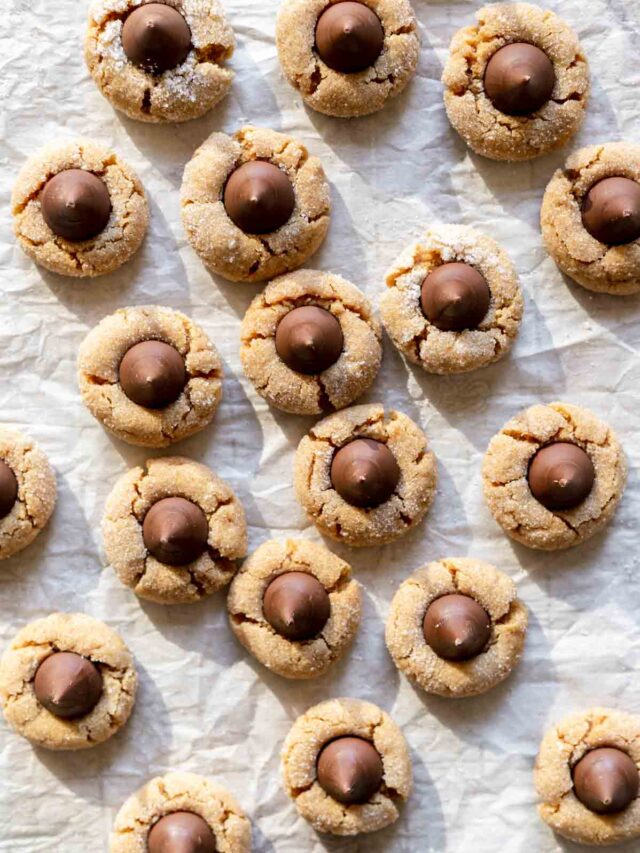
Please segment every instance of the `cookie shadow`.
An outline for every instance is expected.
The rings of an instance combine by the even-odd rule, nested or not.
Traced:
[[[65,476],[57,469],[58,499],[54,513],[48,526],[38,538],[45,537],[40,554],[33,553],[33,557],[42,565],[48,587],[64,592],[64,611],[85,610],[88,598],[99,583],[102,567],[98,537],[86,512]]]
[[[527,573],[529,579],[540,586],[550,598],[566,598],[566,586],[570,578],[572,590],[577,593],[589,587],[593,580],[590,576],[591,572],[600,570],[605,555],[614,537],[611,522],[607,527],[589,539],[570,548],[554,551],[542,551],[529,548],[515,541],[509,543],[519,564]],[[606,594],[607,589],[600,589],[597,602],[591,599],[592,604],[602,604],[601,593]],[[589,607],[589,599],[585,597],[581,602],[582,607]],[[563,590],[559,597],[555,587],[562,587]]]
[[[604,327],[611,336],[635,348],[640,342],[637,319],[640,308],[640,293],[618,296],[590,291],[580,285],[568,276],[558,270],[571,296],[589,316],[593,321]]]
[[[306,680],[286,679],[270,671],[245,651],[246,661],[258,678],[270,691],[279,702],[287,717],[292,721],[305,712],[309,707],[333,697],[359,698],[373,702],[388,710],[393,706],[399,683],[399,675],[388,654],[384,642],[384,625],[376,608],[374,599],[365,586],[361,583],[362,603],[362,614],[360,626],[351,645],[326,673],[315,678]],[[368,660],[376,660],[376,666],[372,669],[367,666]]]
[[[319,249],[298,268],[303,269],[311,269],[337,272],[358,285],[363,290],[368,277],[367,263],[361,239],[345,202],[335,185],[331,185],[331,223],[326,237]],[[205,268],[208,277],[234,314],[242,321],[252,301],[268,286],[270,280],[259,282],[233,282]],[[339,256],[348,258],[346,266],[336,270],[332,259]],[[282,276],[296,271],[292,270]]]
[[[56,752],[34,747],[33,754],[61,783],[83,801],[103,806],[121,805],[120,796],[112,802],[109,785],[105,786],[105,779],[130,778],[132,767],[140,778],[145,780],[163,764],[163,756],[167,754],[171,742],[172,730],[169,715],[161,692],[146,670],[136,661],[139,683],[137,698],[131,717],[122,729],[106,742],[90,749],[77,752]]]
[[[499,721],[505,714],[509,716],[512,735],[508,738],[510,749],[520,749],[524,755],[530,754],[533,762],[532,743],[537,746],[539,729],[543,724],[548,707],[552,705],[556,691],[557,675],[548,641],[536,614],[528,607],[529,623],[522,657],[508,677],[495,687],[480,695],[458,698],[448,698],[427,693],[407,678],[411,688],[427,713],[434,716],[441,725],[453,732],[455,736],[467,744],[500,753],[504,747]],[[536,687],[536,712],[532,710],[527,698],[534,683]]]
[[[141,176],[144,180],[144,173],[152,168],[158,171],[164,180],[176,191],[180,189],[184,168],[195,151],[210,135],[223,127],[233,109],[233,105],[227,95],[213,110],[201,117],[185,122],[168,124],[160,123],[156,124],[137,121],[114,109],[114,113],[126,135],[140,154],[147,162],[145,169],[141,171]]]
[[[126,463],[127,468],[143,464],[146,459],[162,456],[183,456],[205,464],[226,481],[235,491],[239,482],[244,487],[246,497],[249,491],[247,485],[259,469],[264,442],[263,431],[252,404],[228,363],[223,359],[223,383],[222,398],[211,422],[198,432],[191,436],[163,448],[140,447],[123,441],[105,429],[104,434]],[[240,423],[243,429],[238,429]]]
[[[368,258],[363,246],[371,242],[363,237],[361,223],[357,228],[350,209],[337,184],[330,181],[331,205],[331,220],[328,232],[318,251],[303,264],[303,268],[310,268],[339,274],[354,284],[366,294],[370,275]],[[336,268],[335,258],[341,258],[340,267]],[[332,175],[326,175],[329,180]],[[336,156],[334,151],[331,156]]]
[[[567,387],[565,371],[543,319],[532,300],[528,300],[524,323],[535,328],[532,334],[522,334],[522,340],[516,340],[514,348],[496,363],[466,373],[443,375],[430,374],[416,365],[410,364],[397,350],[388,358],[388,362],[394,361],[393,369],[397,374],[401,363],[409,378],[406,382],[410,397],[417,403],[421,398],[429,403],[450,427],[459,430],[476,450],[484,453],[491,438],[500,427],[519,410],[549,397],[556,399]]]
[[[252,821],[252,849],[257,853],[276,853],[276,849],[274,845],[262,830],[260,826],[254,818]]]
[[[437,175],[437,180],[432,184],[439,186],[450,210],[452,205],[460,211],[450,181],[450,166],[446,157],[440,155],[443,150],[449,148],[452,137],[443,104],[440,79],[442,66],[424,27],[420,26],[422,42],[416,76],[399,95],[388,100],[382,109],[372,114],[349,119],[325,115],[304,104],[307,117],[325,143],[348,168],[350,172],[358,175],[375,195],[379,195],[379,204],[399,200],[407,196],[420,198],[420,192],[416,193],[416,187],[421,185],[419,177],[429,171],[430,176]],[[401,170],[389,168],[388,151],[399,158],[404,166]],[[412,135],[407,136],[407,118],[415,119]],[[438,152],[438,157],[428,157],[431,151]],[[406,203],[404,209],[411,210]]]
[[[308,434],[316,423],[334,412],[328,412],[317,415],[300,415],[288,413],[274,408],[264,403],[270,416],[277,425],[291,447],[295,451],[303,437]]]
[[[562,167],[569,154],[567,149],[554,151],[532,160],[521,162],[495,161],[469,150],[469,158],[474,169],[482,181],[491,198],[489,204],[494,207],[494,213],[530,226],[535,230],[539,230],[539,209],[546,186],[557,169]],[[538,201],[535,215],[531,212],[534,199]]]
[[[63,469],[73,470],[78,461],[61,454],[70,453],[64,439],[42,443],[54,468],[57,486],[57,500],[52,516],[33,542],[21,551],[0,563],[0,589],[6,589],[6,599],[11,601],[12,612],[24,619],[28,615],[40,616],[45,612],[85,610],[88,597],[99,582],[101,563],[98,545],[89,519]]]
[[[466,513],[465,504],[442,459],[437,459],[438,483],[434,500],[425,516],[415,527],[395,541],[385,545],[360,548],[352,548],[323,535],[324,545],[353,566],[356,578],[362,580],[375,595],[388,606],[400,583],[417,568],[435,559],[452,554],[466,554],[472,542],[472,533]]]
[[[78,279],[59,275],[40,268],[39,272],[42,280],[56,298],[70,313],[84,324],[94,325],[107,314],[113,312],[125,302],[141,272],[149,264],[149,258],[145,259],[147,239],[145,243],[132,259],[116,271],[94,279]]]
[[[177,605],[160,605],[140,598],[140,607],[156,629],[169,641],[185,651],[196,653],[220,668],[229,668],[238,663],[242,658],[237,645],[231,641],[233,636],[227,620],[226,599],[226,592],[222,590],[193,604]],[[221,636],[225,637],[220,643]]]
[[[141,246],[133,257],[117,270],[93,279],[79,279],[60,276],[40,268],[40,274],[44,283],[70,313],[84,324],[93,326],[105,316],[127,305],[158,304],[158,288],[155,276],[158,271],[163,281],[172,281],[175,285],[170,297],[164,298],[161,303],[182,310],[191,304],[187,272],[179,252],[175,251],[175,239],[173,231],[158,202],[148,195],[150,214],[149,230]]]

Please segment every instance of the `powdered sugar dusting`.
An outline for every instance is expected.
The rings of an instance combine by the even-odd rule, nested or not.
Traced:
[[[460,225],[436,224],[427,230],[427,239],[438,252],[445,263],[463,261],[481,270],[487,269],[493,269],[502,275],[507,275],[501,256],[486,243],[478,241],[478,233],[468,226]]]
[[[126,73],[145,76],[154,104],[196,103],[209,84],[199,72],[198,49],[220,42],[220,46],[231,52],[233,48],[233,36],[223,19],[217,0],[163,0],[166,4],[178,9],[184,16],[190,28],[194,46],[182,64],[159,75],[152,75],[132,65],[125,54],[122,42],[122,33],[124,20],[130,11],[145,4],[149,0],[97,0],[92,9],[91,15],[97,26],[96,41],[96,51],[99,58],[110,64],[114,72],[120,74]]]

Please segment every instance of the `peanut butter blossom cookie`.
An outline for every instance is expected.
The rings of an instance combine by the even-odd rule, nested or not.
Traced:
[[[248,126],[241,129],[232,138],[222,133],[213,133],[197,150],[185,169],[181,192],[182,220],[189,242],[205,264],[215,273],[233,281],[263,281],[299,267],[320,247],[329,227],[330,201],[329,187],[319,159],[310,155],[303,145],[288,135]]]
[[[360,587],[352,578],[350,565],[320,545],[306,540],[270,540],[259,547],[244,564],[231,585],[227,603],[231,628],[244,647],[265,666],[284,677],[298,679],[315,677],[323,673],[341,656],[352,641],[360,621]]]
[[[319,832],[348,836],[379,830],[397,820],[400,806],[406,801],[412,789],[412,774],[408,746],[401,731],[388,715],[374,704],[354,699],[333,699],[318,704],[299,717],[290,731],[283,746],[282,759],[285,790],[294,801],[299,813]]]
[[[89,14],[89,23],[85,46],[85,57],[89,70],[102,93],[115,107],[135,119],[148,122],[180,122],[199,117],[216,105],[229,91],[234,74],[223,65],[233,54],[235,43],[234,35],[218,0],[164,0],[160,2],[144,2],[140,0],[95,0]]]
[[[141,597],[162,604],[192,603],[227,585],[237,570],[236,561],[245,556],[247,545],[246,521],[242,506],[229,486],[204,465],[181,457],[149,459],[143,466],[130,469],[116,484],[107,501],[102,527],[107,558],[121,581]]]
[[[593,708],[584,713],[569,716],[547,732],[542,742],[536,762],[534,775],[537,791],[540,798],[539,813],[543,820],[556,832],[572,841],[582,844],[605,846],[640,838],[640,717],[607,708]]]
[[[548,186],[543,201],[541,216],[542,233],[549,252],[563,272],[588,290],[618,295],[640,292],[640,146],[625,141],[588,147],[572,154],[564,168],[557,171]]]
[[[137,677],[131,654],[119,636],[103,623],[83,614],[55,613],[28,625],[19,632],[0,660],[0,699],[6,720],[18,733],[38,746],[54,750],[76,750],[90,748],[108,739],[127,722],[134,704],[137,686]]]
[[[55,273],[76,277],[94,277],[114,271],[131,258],[139,248],[147,230],[149,214],[144,190],[136,174],[111,150],[86,139],[63,145],[49,145],[31,157],[20,172],[12,193],[12,209],[15,233],[22,249],[38,264]]]
[[[625,486],[627,467],[623,451],[612,429],[586,410],[573,405],[558,402],[546,405],[535,405],[510,420],[490,442],[483,464],[484,494],[491,513],[509,536],[529,547],[544,550],[562,549],[579,544],[601,530],[612,518]]]
[[[435,457],[429,449],[426,435],[411,419],[398,411],[386,411],[380,403],[353,407],[329,416],[315,425],[299,444],[295,460],[294,481],[297,498],[321,533],[352,546],[368,546],[388,543],[407,533],[423,518],[434,498],[437,478]]]
[[[55,475],[46,456],[36,443],[17,430],[0,427],[0,560],[8,558],[21,551],[33,541],[47,524],[55,507],[57,492]]]
[[[381,316],[386,329],[396,347],[411,361],[430,373],[443,374],[466,372],[495,362],[509,351],[518,333],[523,312],[523,299],[515,267],[503,249],[493,240],[465,226],[437,225],[427,230],[423,238],[412,244],[399,256],[386,276],[386,288],[380,303]]]
[[[527,610],[517,597],[515,585],[511,579],[491,565],[480,560],[465,558],[447,558],[430,564],[418,570],[400,586],[392,602],[386,625],[386,643],[396,666],[426,692],[455,698],[481,694],[494,687],[506,678],[520,658],[523,649],[527,625]]]
[[[300,270],[274,280],[253,300],[243,320],[241,332],[241,358],[244,371],[259,393],[274,407],[296,414],[318,414],[328,409],[344,408],[365,392],[376,376],[382,360],[381,328],[367,299],[355,286],[338,275],[311,270]]]
[[[198,432],[210,423],[220,401],[222,390],[222,366],[217,350],[200,327],[182,313],[161,306],[144,306],[122,309],[102,320],[86,337],[80,348],[78,362],[80,391],[90,412],[109,430],[119,438],[131,444],[152,447],[164,447]]]
[[[251,853],[251,824],[244,812],[229,792],[209,779],[192,773],[174,772],[151,780],[124,803],[116,817],[110,841],[109,853],[200,853]]]
[[[582,123],[590,89],[588,65],[577,37],[570,27],[552,12],[527,3],[503,3],[483,7],[476,14],[477,24],[461,29],[453,38],[443,76],[446,109],[450,121],[472,150],[491,159],[517,161],[532,159],[564,145],[577,131]]]
[[[341,117],[355,117],[379,111],[388,100],[401,92],[415,74],[420,46],[416,17],[408,0],[369,0],[365,3],[348,0],[282,0],[277,20],[276,41],[282,70],[289,83],[299,91],[307,104],[318,112]]]

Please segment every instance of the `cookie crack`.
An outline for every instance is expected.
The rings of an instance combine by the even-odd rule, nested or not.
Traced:
[[[195,47],[194,52],[198,63],[209,63],[221,66],[231,57],[232,51],[227,47],[221,44],[215,42],[196,49]]]

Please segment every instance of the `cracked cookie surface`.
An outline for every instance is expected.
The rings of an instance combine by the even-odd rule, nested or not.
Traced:
[[[321,545],[307,540],[270,540],[259,547],[246,561],[234,579],[229,591],[227,603],[231,628],[242,645],[263,665],[282,676],[295,679],[311,678],[323,674],[345,651],[352,641],[360,621],[361,600],[359,584],[351,577],[351,566]],[[316,578],[326,590],[330,603],[330,616],[319,635],[311,640],[293,641],[279,634],[266,620],[263,610],[263,598],[267,587],[274,578],[288,572],[306,572]]]
[[[542,550],[557,550],[577,545],[599,532],[612,518],[625,486],[627,466],[623,451],[612,429],[587,410],[570,404],[557,402],[546,405],[535,405],[512,418],[490,442],[483,464],[484,495],[492,515],[510,537],[529,547]],[[554,442],[567,442],[575,444],[587,453],[595,469],[595,481],[589,496],[574,509],[552,512],[535,499],[530,489],[527,476],[530,462],[540,448]]]
[[[110,853],[144,853],[147,849],[147,838],[151,829],[160,818],[177,811],[191,812],[206,821],[215,837],[216,849],[222,853],[248,853],[251,849],[251,823],[233,796],[220,785],[204,777],[192,773],[174,772],[151,780],[130,797],[123,805],[116,816],[110,840]]]
[[[191,32],[191,48],[185,60],[175,68],[154,75],[129,61],[122,46],[123,22],[131,11],[143,5],[146,0],[94,0],[90,13],[85,45],[85,59],[90,72],[102,94],[118,109],[134,119],[147,122],[182,122],[199,117],[214,107],[229,92],[234,74],[222,64],[233,56],[235,39],[221,4],[216,0],[161,0],[182,14]]]
[[[319,414],[331,408],[340,409],[350,404],[365,392],[377,375],[382,359],[381,328],[366,297],[355,286],[338,275],[312,270],[299,270],[272,281],[253,301],[244,316],[241,329],[241,358],[244,371],[260,395],[277,408],[294,414]],[[319,306],[330,312],[340,324],[344,341],[342,353],[336,362],[318,375],[306,375],[293,370],[280,357],[276,349],[275,336],[278,324],[289,311],[305,305]]]
[[[374,704],[356,699],[338,698],[323,702],[309,709],[296,720],[283,745],[282,762],[285,791],[294,801],[299,812],[317,831],[344,836],[376,831],[394,822],[399,817],[399,808],[408,797],[412,787],[412,772],[408,746],[400,729],[386,713]],[[317,759],[322,747],[330,741],[343,736],[359,737],[371,742],[381,757],[384,771],[382,787],[365,803],[357,805],[344,805],[325,792],[316,779]]]
[[[215,132],[199,147],[185,169],[181,191],[182,222],[189,242],[206,266],[214,272],[231,281],[258,282],[273,278],[300,266],[319,248],[327,233],[330,219],[330,192],[320,160],[309,154],[305,146],[290,136],[270,130],[246,126],[232,136]],[[283,170],[292,183],[295,199],[294,209],[287,222],[275,231],[260,235],[244,233],[228,216],[223,200],[225,185],[232,172],[242,165],[254,160],[267,161]]]
[[[198,432],[210,423],[220,402],[222,391],[222,364],[217,350],[200,327],[182,313],[160,306],[126,307],[106,317],[91,330],[80,347],[78,361],[78,378],[82,397],[92,415],[117,437],[131,444],[152,447],[165,447]],[[124,356],[133,345],[148,340],[162,341],[174,347],[184,359],[188,382],[176,401],[161,409],[150,409],[134,403],[123,391],[119,381],[119,366]]]
[[[581,758],[590,750],[602,747],[617,748],[627,753],[640,769],[640,717],[608,708],[594,708],[584,712],[568,716],[547,732],[541,744],[534,769],[534,779],[538,795],[542,801],[538,807],[541,818],[556,832],[577,843],[602,846],[619,843],[640,837],[640,798],[635,799],[626,809],[616,814],[600,815],[587,808],[574,794],[572,770]]]
[[[96,277],[116,270],[133,256],[140,246],[147,230],[149,214],[145,193],[137,174],[113,151],[84,138],[71,143],[48,145],[29,158],[19,174],[14,187],[11,200],[15,234],[22,249],[39,265],[57,274],[73,277]],[[41,208],[41,194],[47,182],[56,175],[68,169],[81,169],[93,173],[104,182],[111,200],[111,213],[106,227],[95,237],[79,242],[73,242],[56,235],[46,223]]]
[[[589,190],[599,181],[613,177],[624,177],[640,183],[640,145],[623,141],[587,147],[572,154],[563,169],[557,170],[546,190],[541,211],[542,234],[548,251],[563,272],[588,290],[616,295],[626,295],[640,292],[640,240],[618,246],[609,246],[602,243],[587,231],[582,222],[582,204]]]
[[[424,237],[407,247],[394,263],[385,278],[386,288],[380,302],[382,321],[395,346],[411,361],[430,373],[443,374],[468,372],[499,360],[509,351],[519,331],[524,305],[516,270],[505,251],[492,239],[465,226],[435,225],[427,230]],[[420,304],[422,283],[429,274],[440,265],[455,262],[465,263],[478,270],[485,280],[491,293],[489,309],[477,328],[460,331],[443,331],[431,323],[425,315]]]
[[[366,115],[382,109],[389,98],[395,97],[405,88],[416,72],[420,45],[417,21],[413,9],[408,0],[367,0],[366,4],[379,17],[384,33],[384,43],[382,51],[373,65],[356,73],[341,73],[329,67],[320,57],[315,48],[315,32],[318,18],[331,4],[333,0],[283,0],[279,10],[276,27],[276,41],[281,67],[286,78],[308,105],[319,112],[338,117],[354,117]]]
[[[30,544],[47,524],[54,510],[57,494],[55,474],[45,454],[35,442],[17,430],[0,427],[0,460],[10,468],[16,479],[18,488],[16,501],[6,516],[0,519],[0,559],[6,559],[19,552]]]
[[[386,643],[396,666],[425,691],[443,696],[456,698],[481,694],[496,686],[509,675],[522,654],[527,626],[527,610],[517,596],[515,584],[508,576],[484,561],[467,558],[448,558],[433,562],[419,569],[400,586],[393,599],[386,625]],[[449,661],[439,656],[426,642],[423,630],[424,615],[430,604],[441,596],[455,593],[471,597],[483,607],[491,619],[491,635],[488,646],[478,655],[466,661]]]
[[[109,562],[121,581],[141,597],[160,604],[192,603],[214,593],[228,584],[237,570],[236,561],[246,555],[247,543],[246,520],[242,506],[230,487],[206,466],[182,457],[165,457],[149,460],[142,466],[131,469],[118,480],[107,501],[102,526],[105,551]],[[144,542],[142,525],[147,512],[156,502],[171,497],[182,497],[200,507],[206,516],[209,529],[207,549],[194,561],[184,566],[170,566],[150,554]]]
[[[426,435],[409,417],[397,411],[386,411],[380,403],[352,407],[329,416],[317,423],[299,443],[295,458],[294,481],[297,498],[318,530],[336,540],[355,547],[385,544],[405,534],[421,521],[435,497],[437,474],[435,456],[429,449]],[[332,486],[330,471],[334,453],[355,438],[367,438],[384,443],[393,454],[400,469],[400,478],[395,490],[388,500],[374,508],[361,508],[347,503]]]
[[[137,686],[137,677],[131,653],[119,636],[105,624],[84,614],[55,613],[27,625],[17,634],[0,661],[0,699],[6,720],[16,732],[38,746],[53,750],[77,750],[90,748],[110,738],[127,722],[134,705]],[[75,653],[89,659],[101,672],[103,684],[102,696],[91,712],[79,718],[62,719],[52,714],[37,701],[32,681],[40,664],[53,653],[66,651]]]
[[[563,146],[578,130],[583,120],[590,89],[588,63],[575,33],[563,20],[550,11],[528,3],[503,3],[483,7],[476,14],[477,24],[461,29],[453,38],[442,78],[446,111],[452,125],[473,151],[491,159],[513,161],[529,160]],[[489,60],[505,45],[521,42],[539,47],[553,63],[556,79],[551,99],[536,112],[528,116],[509,116],[496,108],[485,93],[484,78]]]

